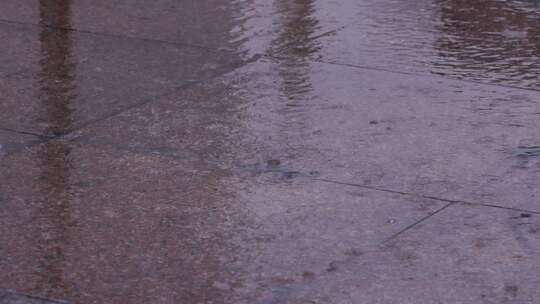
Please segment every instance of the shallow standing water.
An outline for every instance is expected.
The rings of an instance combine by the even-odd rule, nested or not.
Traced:
[[[75,303],[462,303],[533,303],[538,296],[540,162],[536,151],[540,143],[540,5],[539,1],[385,0],[381,1],[259,0],[144,1],[8,0],[0,3],[0,36],[5,45],[0,52],[0,257],[0,303],[53,303],[54,299]]]

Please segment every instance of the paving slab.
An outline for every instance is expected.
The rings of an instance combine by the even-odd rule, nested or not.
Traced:
[[[236,283],[234,274],[242,255],[233,239],[241,236],[236,227],[247,225],[236,219],[242,212],[227,204],[235,202],[227,187],[221,185],[220,178],[226,178],[227,173],[217,170],[210,171],[154,155],[119,152],[112,150],[89,148],[63,141],[51,141],[5,158],[0,163],[2,206],[1,212],[0,261],[3,270],[0,276],[0,286],[34,296],[67,300],[77,303],[111,302],[120,303],[175,303],[187,301],[211,302],[230,302],[223,290],[212,286],[214,282]]]
[[[539,295],[538,288],[538,252],[540,244],[537,234],[540,223],[535,215],[493,208],[462,206],[456,204],[401,235],[375,252],[337,262],[337,270],[305,284],[285,286],[281,289],[289,292],[285,295],[275,291],[273,297],[282,297],[280,301],[269,301],[261,303],[396,303],[536,303]]]
[[[381,189],[435,197],[538,211],[537,175],[539,160],[534,148],[539,145],[537,141],[539,106],[536,102],[540,96],[538,92],[444,80],[437,77],[412,77],[382,71],[366,73],[361,69],[318,63],[307,63],[303,66],[292,60],[264,61],[247,66],[214,81],[196,86],[178,95],[99,123],[81,131],[81,136],[122,146],[143,148],[147,145],[201,156],[223,168],[253,168],[269,159],[279,159],[292,171],[318,173],[315,177],[327,182],[356,184],[360,187],[377,187]],[[238,150],[231,148],[234,153],[211,153],[211,143],[257,147]],[[221,132],[231,136],[215,136]],[[296,81],[290,87],[288,79]]]
[[[200,49],[170,45],[163,45],[137,40],[129,40],[43,28],[30,27],[26,25],[2,24],[0,28],[0,34],[8,47],[3,49],[0,59],[4,63],[3,68],[4,77],[0,78],[0,86],[3,92],[0,118],[2,127],[23,131],[52,135],[65,133],[89,122],[147,101],[168,92],[174,92],[195,81],[208,78],[227,71],[242,63],[241,59],[229,53],[206,51]],[[56,120],[55,125],[50,120]]]
[[[540,98],[537,92],[449,81],[434,77],[416,77],[384,72],[366,72],[360,69],[313,63],[296,64],[293,58],[256,70],[251,78],[265,79],[255,89],[252,129],[259,131],[258,138],[274,153],[293,160],[293,167],[319,171],[328,182],[337,181],[452,199],[498,204],[502,206],[537,210],[537,174],[538,160],[536,154],[523,152],[520,147],[524,147],[530,152],[537,146],[537,133],[540,128],[537,117],[540,112],[536,101]],[[259,112],[274,113],[261,119],[254,118]],[[277,69],[277,75],[267,71]]]
[[[382,194],[374,191],[361,191],[349,189],[334,185],[307,184],[301,187],[296,186],[280,185],[260,187],[261,179],[257,179],[258,187],[247,187],[248,208],[261,222],[260,233],[257,237],[261,242],[257,255],[246,268],[246,287],[248,291],[239,303],[285,303],[289,293],[297,286],[301,286],[316,278],[333,272],[340,268],[340,261],[361,256],[370,252],[380,244],[398,235],[404,230],[443,208],[444,203],[418,198],[410,198],[397,195]]]

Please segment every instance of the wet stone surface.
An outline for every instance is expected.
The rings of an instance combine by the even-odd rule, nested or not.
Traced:
[[[69,8],[70,14],[69,24],[58,18],[42,22],[41,17],[39,0],[23,0],[16,3],[4,4],[0,17],[0,22],[9,23],[22,23],[29,25],[43,24],[55,28],[60,28],[126,39],[147,40],[175,45],[196,47],[202,49],[226,49],[236,51],[239,55],[248,57],[258,53],[265,53],[269,50],[278,51],[291,44],[299,42],[307,43],[310,39],[338,29],[357,20],[356,12],[334,1],[278,1],[274,3],[260,0],[241,0],[237,1],[219,0],[204,0],[193,2],[180,2],[172,0],[157,0],[151,8],[142,0],[127,0],[117,1],[113,4],[108,1],[101,0],[90,3],[78,0],[58,2],[61,6]]]
[[[63,134],[97,120],[100,120],[135,106],[146,103],[163,94],[176,91],[196,81],[229,71],[242,62],[240,58],[232,56],[228,53],[219,51],[206,51],[195,48],[156,44],[143,41],[122,39],[90,34],[13,24],[0,26],[6,41],[10,47],[0,56],[8,75],[0,80],[0,86],[3,90],[1,109],[0,126],[20,131],[31,132],[47,135]],[[53,11],[48,14],[58,13]]]
[[[0,290],[0,304],[60,303],[50,298],[78,304],[117,303],[209,304],[508,303],[537,303],[540,221],[540,81],[540,6],[537,1],[385,0],[272,0],[145,1],[9,0],[0,2],[0,38],[6,43],[0,52]]]
[[[29,134],[23,134],[15,132],[9,129],[0,129],[0,160],[5,157],[11,154],[16,153],[23,150],[27,147],[38,144],[42,142],[47,139],[42,137]]]
[[[260,176],[248,183],[222,170],[155,155],[89,147],[68,142],[52,141],[8,158],[1,170],[3,201],[2,218],[3,272],[0,276],[2,285],[25,293],[80,302],[107,301],[137,303],[145,303],[161,296],[163,302],[175,302],[190,299],[206,302],[217,301],[236,303],[255,297],[266,288],[276,288],[306,273],[313,276],[330,271],[329,266],[334,259],[370,250],[379,243],[441,207],[440,202],[356,190],[298,180],[281,181],[271,176]],[[192,281],[184,281],[185,276],[192,277]],[[186,194],[197,203],[185,199]]]
[[[380,251],[341,261],[342,271],[333,272],[300,286],[291,286],[292,291],[288,294],[285,303],[381,303],[394,303],[397,298],[402,303],[534,303],[540,295],[536,287],[540,281],[536,275],[538,268],[538,251],[540,244],[537,236],[539,223],[535,216],[522,218],[518,212],[489,208],[455,205],[439,213],[436,220],[430,220],[401,235],[399,239],[386,243]]]
[[[457,79],[463,79],[535,89],[540,89],[538,78],[540,70],[540,7],[536,1],[498,1],[484,0],[478,1],[456,0],[432,1],[428,0],[410,1],[349,1],[348,5],[357,10],[357,22],[340,30],[334,35],[330,35],[319,40],[321,53],[311,55],[318,60],[375,69],[380,69],[405,73],[434,74]],[[364,9],[367,2],[372,5]]]

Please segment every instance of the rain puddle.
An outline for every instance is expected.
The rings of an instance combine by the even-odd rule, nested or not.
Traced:
[[[270,159],[265,162],[261,162],[254,164],[239,167],[244,171],[251,172],[258,175],[265,174],[277,174],[286,179],[290,179],[301,176],[308,177],[319,176],[319,171],[308,171],[306,172],[297,170],[284,166],[280,160],[276,159]]]
[[[540,156],[540,146],[519,146],[514,152],[516,156],[523,157],[535,157]]]

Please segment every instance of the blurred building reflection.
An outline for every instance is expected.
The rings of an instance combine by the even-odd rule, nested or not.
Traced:
[[[70,166],[69,159],[70,149],[63,141],[51,140],[43,145],[40,152],[42,173],[40,186],[43,196],[36,220],[39,238],[36,243],[42,255],[36,274],[37,278],[36,292],[51,298],[62,298],[70,289],[69,284],[65,279],[63,265],[65,261],[65,248],[70,240],[70,227],[74,224],[71,216],[69,192],[69,176]],[[42,120],[46,125],[46,134],[50,136],[56,136],[68,133],[72,123],[72,111],[70,106],[74,97],[74,79],[75,67],[71,55],[72,44],[69,31],[61,30],[53,30],[50,26],[70,27],[71,0],[50,1],[46,0],[39,1],[41,57],[40,62],[41,70],[39,74],[39,102],[43,105]]]
[[[446,0],[440,2],[441,23],[439,27],[441,34],[435,43],[435,47],[439,52],[440,59],[435,64],[435,72],[445,74],[482,80],[486,75],[498,82],[540,88],[540,83],[537,78],[540,73],[540,6],[537,1],[506,1],[484,0],[473,1],[461,0]]]

